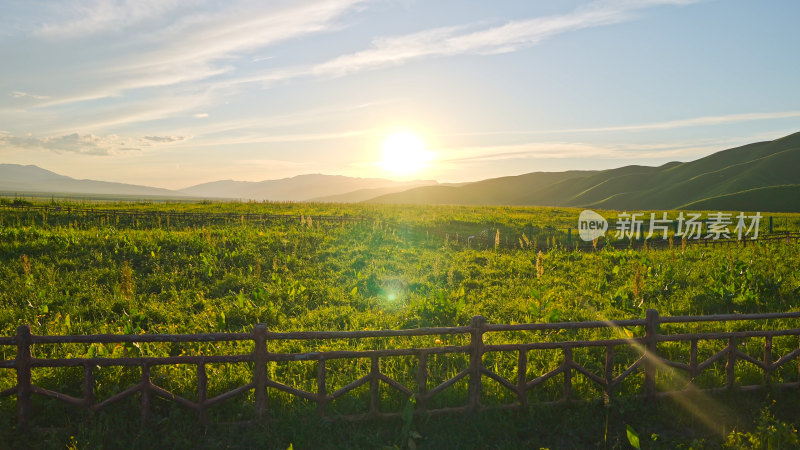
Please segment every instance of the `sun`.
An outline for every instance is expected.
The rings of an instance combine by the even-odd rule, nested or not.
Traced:
[[[389,135],[385,140],[382,146],[382,161],[377,164],[384,169],[397,175],[405,176],[412,175],[427,167],[432,158],[432,153],[426,150],[423,142],[417,135],[407,132],[397,132]]]

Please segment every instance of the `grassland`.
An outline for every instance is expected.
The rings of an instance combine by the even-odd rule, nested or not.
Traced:
[[[797,244],[777,243],[712,247],[692,246],[650,251],[614,250],[585,253],[566,250],[561,230],[575,225],[580,210],[539,208],[300,204],[289,203],[123,204],[102,205],[130,210],[280,214],[303,216],[303,220],[202,220],[197,218],[130,217],[0,209],[0,334],[8,336],[21,324],[31,325],[34,334],[189,333],[216,331],[250,331],[254,323],[266,323],[271,330],[353,330],[466,325],[473,315],[483,315],[492,324],[640,318],[649,307],[665,315],[790,311],[800,307],[800,261]],[[13,400],[0,401],[5,441],[43,446],[114,447],[122,436],[133,447],[149,447],[161,441],[176,447],[287,447],[290,442],[298,448],[407,446],[410,429],[421,436],[414,445],[433,447],[627,446],[625,425],[632,425],[643,438],[658,434],[656,441],[643,444],[662,448],[720,446],[728,439],[792,439],[791,426],[797,426],[796,395],[769,395],[720,398],[722,419],[718,428],[696,423],[680,406],[666,402],[656,405],[620,400],[604,407],[591,403],[561,409],[557,415],[535,406],[525,414],[501,412],[466,418],[418,418],[411,423],[323,424],[313,418],[313,410],[302,401],[277,395],[271,401],[277,416],[285,418],[268,427],[251,426],[244,431],[225,427],[200,428],[189,413],[165,404],[156,407],[155,434],[140,430],[135,400],[113,407],[125,420],[106,412],[87,421],[71,414],[68,407],[42,400],[36,406],[46,411],[43,421],[62,428],[23,439],[15,434]],[[98,355],[171,355],[194,351],[223,352],[233,347],[195,346],[67,346],[57,349],[38,349],[39,356]],[[538,243],[503,249],[469,244],[464,237],[482,232],[515,242],[525,233],[530,242],[558,241],[555,249],[539,253]],[[270,366],[274,378],[313,391],[313,363]],[[67,369],[37,370],[35,382],[68,392],[79,388],[81,374]],[[248,368],[220,365],[209,373],[213,391],[244,384],[249,376]],[[119,368],[98,376],[98,394],[105,397],[135,382],[136,374]],[[178,367],[157,374],[160,384],[189,396],[196,383],[189,371]],[[333,384],[343,385],[368,370],[369,361],[354,361],[331,367]],[[399,357],[384,368],[395,378],[413,383],[413,362]],[[223,405],[213,419],[224,422],[245,416],[251,407],[244,402]],[[432,362],[432,376],[450,377],[467,362],[459,358]],[[347,348],[354,342],[311,342],[279,348],[292,351]],[[320,215],[364,216],[359,224],[315,221]],[[367,348],[434,344],[411,339],[403,342],[360,342]],[[798,215],[774,215],[785,230],[798,230]],[[514,362],[499,358],[483,361],[501,372],[513,372]],[[535,339],[590,338],[604,336],[600,331],[567,336],[541,335]],[[364,392],[356,392],[354,398],[334,406],[343,413],[355,408]],[[486,396],[502,403],[506,395],[495,385],[486,385]],[[774,343],[776,354],[785,354],[798,345],[787,340]],[[0,372],[0,390],[13,385],[13,371]],[[558,386],[545,387],[533,400],[557,396]],[[457,386],[441,404],[457,403],[464,388]],[[403,408],[404,398],[386,395],[386,407]],[[786,367],[785,379],[796,382],[797,361]],[[577,384],[577,395],[591,396],[591,386]],[[541,367],[553,367],[553,355],[541,355]],[[751,436],[731,434],[733,428],[753,432]],[[14,348],[4,348],[4,359],[13,358]],[[505,336],[510,342],[532,336]],[[724,374],[712,371],[708,383]],[[582,355],[587,364],[597,355]]]

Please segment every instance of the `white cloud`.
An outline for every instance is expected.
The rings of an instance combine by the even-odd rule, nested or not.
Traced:
[[[86,2],[63,2],[57,3],[55,12],[57,19],[46,21],[36,29],[36,34],[41,37],[53,39],[67,39],[87,36],[112,30],[123,31],[131,26],[158,18],[178,8],[182,3],[175,0],[94,0]]]
[[[639,124],[618,125],[614,126],[558,129],[526,130],[515,130],[475,132],[445,134],[441,136],[490,136],[495,135],[502,136],[555,134],[607,132],[665,130],[689,127],[719,125],[765,120],[773,120],[800,117],[800,111],[779,111],[775,112],[746,113],[698,117],[666,121],[650,122]]]
[[[361,129],[357,130],[352,130],[328,133],[304,133],[273,135],[266,135],[259,132],[250,134],[243,136],[234,136],[215,139],[213,137],[191,142],[193,147],[205,146],[232,145],[262,143],[281,143],[322,141],[344,139],[374,134],[380,131],[375,129]]]
[[[39,95],[29,93],[20,91],[13,91],[9,93],[9,97],[10,96],[14,98],[31,98],[37,100],[43,100],[51,98],[49,96]]]
[[[341,76],[362,71],[400,64],[427,57],[436,57],[469,54],[492,54],[512,52],[531,46],[556,35],[588,28],[621,23],[632,19],[636,10],[661,5],[681,5],[694,3],[699,0],[651,0],[639,1],[611,0],[594,2],[576,9],[570,13],[508,22],[503,25],[477,30],[475,26],[442,27],[399,36],[378,38],[373,41],[371,48],[336,58],[313,66],[288,68],[272,72],[261,77],[260,80],[269,83],[304,76]],[[239,80],[245,82],[257,81],[258,76]]]
[[[102,11],[90,14],[84,19],[44,29],[48,36],[68,36],[107,32],[118,29],[117,22],[123,26],[141,25],[129,35],[109,37],[108,47],[121,46],[126,50],[118,55],[98,50],[99,56],[81,64],[78,60],[71,72],[61,76],[75,78],[74,83],[67,79],[60,84],[73,87],[72,91],[53,99],[47,106],[118,96],[126,91],[144,88],[166,86],[203,80],[233,71],[232,59],[257,49],[266,48],[287,40],[340,28],[339,18],[365,0],[325,0],[316,2],[302,1],[272,3],[242,2],[182,12],[175,21],[154,20],[179,8],[172,2],[162,7],[158,1],[141,5],[136,1],[124,2],[100,1]],[[86,84],[85,78],[93,81]]]
[[[63,135],[46,137],[24,136],[14,136],[8,133],[0,134],[0,144],[15,148],[31,150],[30,149],[46,150],[58,153],[70,153],[108,156],[140,151],[146,148],[157,145],[178,142],[188,139],[187,137],[175,136],[159,136],[127,137],[115,135],[98,136],[93,134],[81,134],[76,132]]]
[[[437,149],[438,163],[446,165],[473,164],[494,161],[526,159],[615,159],[631,161],[632,165],[636,161],[668,158],[695,159],[730,147],[760,140],[760,136],[752,136],[726,139],[705,139],[690,141],[653,144],[622,143],[606,144],[596,144],[581,142],[533,142],[518,144],[477,146]]]
[[[104,106],[98,106],[75,116],[64,114],[60,114],[57,121],[52,128],[48,128],[43,134],[57,134],[68,133],[74,130],[91,130],[96,133],[107,131],[118,132],[118,127],[125,127],[144,122],[153,122],[176,116],[184,116],[187,111],[197,110],[206,106],[213,100],[212,96],[204,92],[190,92],[174,93],[168,91],[161,94],[147,96],[143,100],[135,101],[125,98],[106,100]],[[67,109],[73,109],[69,106],[63,107]]]
[[[763,120],[769,120],[800,117],[800,111],[781,111],[783,112],[750,113],[709,116],[685,119],[619,126],[557,130],[559,132],[604,132],[659,130],[699,126],[718,125]]]
[[[145,136],[141,138],[146,141],[154,142],[159,143],[169,143],[182,141],[188,138],[181,136]]]

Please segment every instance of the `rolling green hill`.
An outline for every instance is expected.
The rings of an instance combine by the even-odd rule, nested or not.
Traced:
[[[691,162],[671,162],[658,167],[630,166],[600,171],[542,172],[485,180],[457,187],[430,186],[382,196],[369,200],[378,203],[405,203],[564,206],[628,210],[641,209],[706,209],[785,211],[800,211],[799,193],[800,175],[800,132],[772,141],[755,143],[718,152]]]
[[[702,210],[730,210],[753,211],[758,210],[776,212],[795,212],[800,211],[800,185],[787,185],[783,186],[773,186],[749,190],[702,200],[678,207],[677,209]]]

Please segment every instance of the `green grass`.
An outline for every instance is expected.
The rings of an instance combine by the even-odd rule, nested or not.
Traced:
[[[693,247],[652,251],[610,250],[583,254],[557,249],[540,254],[532,249],[471,248],[442,239],[439,232],[460,233],[494,226],[513,239],[534,229],[540,238],[575,222],[580,210],[540,208],[299,204],[295,203],[129,204],[103,205],[110,208],[312,215],[312,226],[294,221],[230,221],[206,224],[195,218],[169,220],[0,210],[0,334],[8,336],[21,324],[31,325],[34,334],[177,333],[251,330],[254,323],[266,323],[272,331],[380,329],[467,325],[473,315],[483,315],[492,324],[639,318],[651,307],[666,315],[796,311],[800,297],[797,244],[764,243],[753,246]],[[74,436],[78,447],[113,447],[115,442],[129,442],[131,447],[153,447],[162,438],[174,447],[248,447],[266,445],[285,449],[291,441],[297,448],[407,446],[411,430],[423,436],[416,444],[428,447],[626,447],[626,424],[632,425],[643,439],[654,433],[661,435],[664,449],[703,441],[720,446],[734,425],[759,437],[758,416],[766,397],[750,398],[747,408],[732,409],[724,430],[711,432],[705,424],[689,423],[684,412],[664,401],[653,406],[620,399],[607,408],[590,402],[556,410],[534,407],[530,414],[499,412],[467,417],[417,418],[404,430],[402,421],[325,425],[313,416],[313,404],[272,392],[269,410],[279,417],[266,428],[260,426],[199,428],[193,415],[176,406],[155,402],[153,416],[154,434],[139,429],[138,399],[131,398],[87,420],[63,404],[36,397],[39,425],[62,427],[54,432],[37,432],[34,443],[43,447],[63,447]],[[244,344],[172,344],[35,347],[36,356],[163,355],[252,351]],[[397,338],[393,340],[270,342],[271,352],[438,345],[430,338]],[[314,393],[316,363],[272,363],[269,377]],[[252,369],[245,363],[208,367],[210,396],[250,381]],[[193,399],[197,379],[190,367],[159,367],[152,376],[157,384]],[[75,369],[35,369],[33,383],[79,396],[81,373]],[[487,342],[605,338],[612,335],[599,329],[579,332],[491,334]],[[97,371],[98,398],[105,398],[137,382],[138,370],[108,368]],[[369,372],[368,359],[330,361],[329,392]],[[252,416],[251,393],[213,409],[212,420],[225,423]],[[381,359],[383,372],[413,388],[417,361],[398,357]],[[465,357],[429,359],[430,381],[439,383],[466,367]],[[560,363],[557,352],[529,352],[530,379]],[[486,354],[484,365],[514,380],[516,355]],[[367,404],[363,387],[331,406],[333,414],[353,412]],[[14,398],[0,400],[4,438],[14,439]],[[313,215],[364,215],[372,220],[362,224],[314,223]],[[514,401],[496,382],[483,383],[486,404]],[[441,406],[464,404],[465,386],[459,384],[436,399]],[[598,398],[597,389],[579,375],[572,381],[576,398]],[[598,373],[603,356],[593,351],[576,351],[576,360]],[[531,401],[558,398],[561,387],[554,381],[531,393]],[[724,381],[724,363],[713,367],[698,381],[712,387]],[[406,398],[386,392],[381,399],[383,409],[402,410]],[[742,365],[736,380],[760,382],[759,370]],[[666,344],[658,349],[676,358],[688,356],[688,346]],[[774,341],[775,355],[786,354],[798,345],[789,338]],[[795,324],[747,322],[723,326],[728,330]],[[0,390],[14,385],[14,370],[0,370]],[[795,360],[776,375],[795,382],[798,367]],[[700,355],[710,356],[721,343],[711,341],[700,345]],[[753,356],[759,356],[759,341],[742,343]],[[778,406],[777,416],[789,417],[797,408]],[[634,383],[620,387],[620,394],[640,392]],[[442,337],[445,345],[466,342],[464,337]],[[14,358],[15,348],[2,348],[4,359]],[[636,356],[620,351],[620,366]],[[710,329],[708,324],[683,327],[685,331]],[[784,215],[788,226],[797,222],[797,215]],[[739,398],[719,398],[736,405]]]

